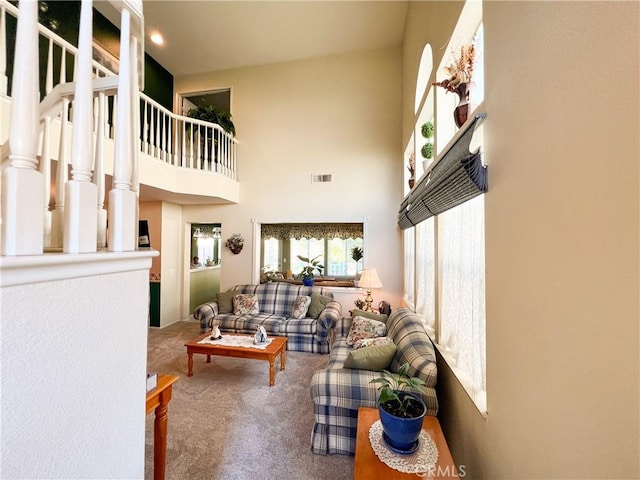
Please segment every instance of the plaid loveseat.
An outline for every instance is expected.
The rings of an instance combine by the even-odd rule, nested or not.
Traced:
[[[358,411],[359,406],[375,408],[378,393],[376,384],[370,384],[371,380],[381,376],[380,372],[342,368],[344,362],[352,348],[345,342],[351,326],[351,317],[342,317],[336,325],[336,340],[333,344],[326,369],[316,370],[311,380],[310,391],[314,407],[315,422],[312,433],[311,450],[319,454],[354,454]],[[437,415],[438,405],[435,389],[437,374],[436,359],[434,347],[425,330],[423,317],[405,308],[400,308],[391,313],[387,321],[387,336],[391,338],[397,347],[396,354],[388,370],[396,372],[399,367],[406,362],[410,363],[409,375],[421,378],[426,381],[421,393],[427,407],[427,415]]]
[[[330,353],[330,335],[341,314],[341,303],[330,300],[317,319],[308,317],[299,319],[290,318],[297,296],[310,296],[314,293],[333,299],[333,293],[322,287],[310,287],[282,282],[275,282],[257,285],[237,285],[229,289],[241,294],[254,294],[258,297],[259,313],[252,315],[236,315],[232,313],[219,313],[217,301],[212,301],[198,306],[194,312],[194,318],[199,321],[202,333],[216,325],[224,332],[255,334],[257,326],[261,325],[265,328],[267,335],[287,337],[287,350],[315,353]]]

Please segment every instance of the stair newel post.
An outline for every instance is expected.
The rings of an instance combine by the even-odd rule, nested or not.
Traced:
[[[93,97],[92,72],[92,0],[82,0],[75,78],[76,82],[73,113],[71,164],[71,179],[65,185],[66,204],[65,208],[63,249],[64,253],[87,253],[96,251],[97,225],[97,187],[92,181],[93,159]]]
[[[104,208],[105,192],[104,144],[105,139],[106,119],[107,98],[104,92],[99,92],[98,99],[95,154],[95,165],[93,181],[96,185],[97,191],[97,248],[102,248],[106,247],[107,212]]]
[[[59,148],[56,172],[56,184],[54,198],[54,208],[52,212],[52,220],[50,242],[51,248],[62,248],[63,244],[64,219],[65,197],[65,185],[68,179],[68,166],[69,155],[68,134],[69,122],[68,124],[70,102],[67,98],[63,98],[62,102],[60,120],[60,135]],[[66,50],[63,46],[62,50],[60,70],[60,83],[66,83]]]
[[[118,79],[117,110],[115,125],[115,151],[113,181],[113,189],[109,191],[108,230],[108,250],[113,251],[132,251],[136,249],[135,225],[137,196],[131,189],[133,145],[132,138],[132,107],[137,98],[133,94],[133,86],[131,70],[131,23],[130,12],[124,8],[121,15],[120,68]]]
[[[22,0],[19,5],[20,12],[16,35],[16,46],[20,45],[20,54],[15,56],[13,76],[12,106],[10,117],[9,144],[9,164],[2,173],[2,229],[1,238],[3,255],[26,255],[41,254],[43,250],[43,222],[42,207],[44,203],[44,177],[38,170],[37,150],[38,146],[38,108],[39,104],[38,67],[38,6],[37,1]]]

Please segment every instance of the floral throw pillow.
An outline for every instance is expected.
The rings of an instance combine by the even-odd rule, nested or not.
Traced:
[[[360,340],[369,338],[382,337],[386,335],[386,325],[382,322],[358,316],[356,316],[352,322],[351,328],[347,337],[347,344],[352,345]]]
[[[298,296],[294,302],[293,309],[292,318],[297,319],[301,319],[306,317],[309,307],[311,303],[311,296]]]
[[[239,294],[233,297],[234,315],[251,315],[258,314],[259,312],[258,300],[257,295],[253,294]]]
[[[366,347],[373,346],[385,345],[393,342],[391,338],[386,336],[381,337],[365,338],[354,342],[353,347],[354,350]]]

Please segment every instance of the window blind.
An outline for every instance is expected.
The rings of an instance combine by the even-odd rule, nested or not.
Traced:
[[[471,122],[466,125],[464,131],[458,134],[457,140],[441,155],[439,159],[402,202],[398,216],[398,224],[401,229],[407,229],[433,216],[441,213],[487,191],[488,187],[487,166],[482,165],[480,149],[473,153],[468,150],[474,131],[487,115],[479,113]]]

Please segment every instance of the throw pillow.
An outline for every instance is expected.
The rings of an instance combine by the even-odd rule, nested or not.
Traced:
[[[386,323],[387,319],[388,319],[388,315],[382,314],[378,314],[373,312],[369,312],[357,309],[352,311],[352,317],[360,316],[363,317],[368,318]]]
[[[366,347],[381,345],[384,345],[390,343],[394,343],[390,337],[385,336],[383,337],[379,337],[362,339],[357,341],[353,345],[354,350]]]
[[[229,291],[225,292],[221,292],[216,294],[216,300],[218,304],[218,314],[227,314],[233,312],[233,303],[232,301],[234,296],[239,294],[235,291]]]
[[[327,305],[332,299],[331,297],[321,295],[316,293],[312,293],[311,298],[311,302],[306,316],[316,319],[320,316],[321,313]]]
[[[379,345],[370,346],[351,351],[344,362],[344,368],[368,370],[373,371],[380,371],[387,368],[391,364],[396,352],[396,345],[392,342]]]
[[[236,315],[253,315],[259,313],[258,300],[257,295],[253,294],[239,294],[233,297],[234,313]]]
[[[352,345],[356,342],[363,339],[368,338],[381,337],[386,335],[386,325],[382,322],[358,316],[353,319],[350,331],[347,337],[347,344]]]
[[[298,296],[294,302],[293,309],[292,318],[297,319],[301,319],[306,317],[311,301],[311,296]]]

